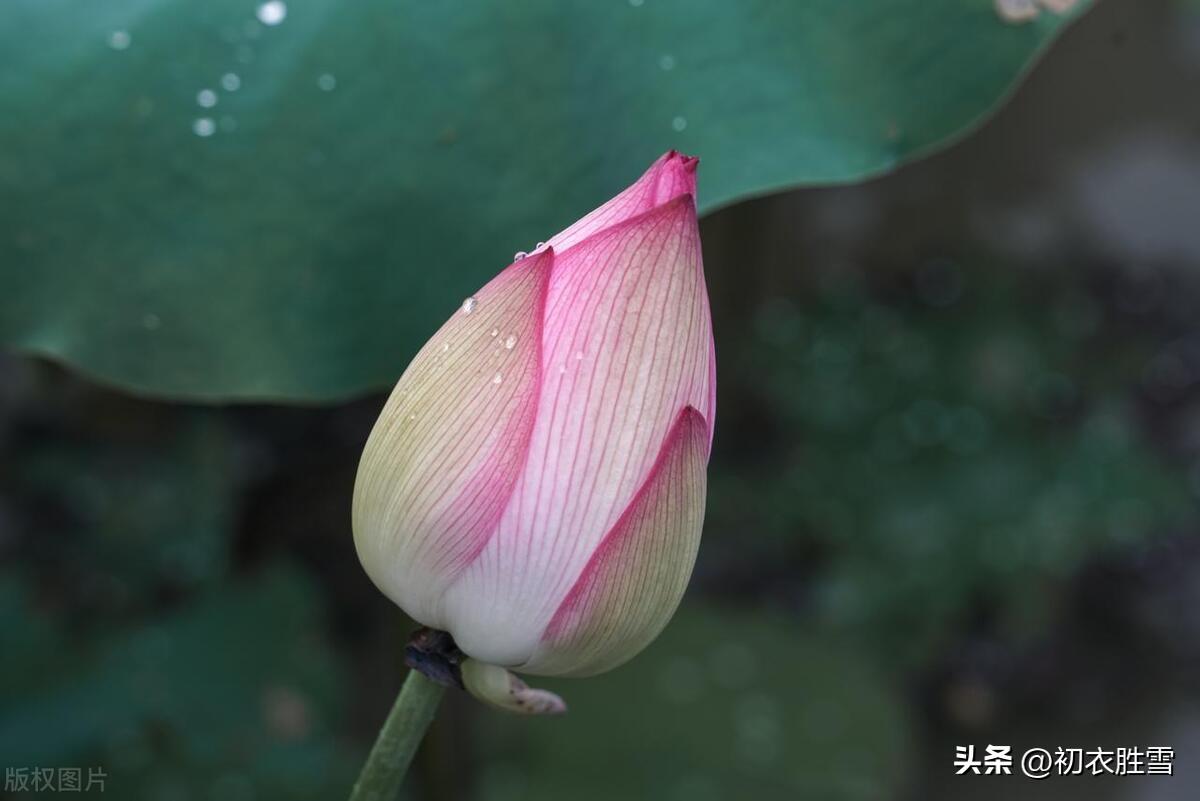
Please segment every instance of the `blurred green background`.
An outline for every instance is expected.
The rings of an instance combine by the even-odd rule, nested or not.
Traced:
[[[680,29],[669,3],[623,1],[565,22],[549,3],[509,8],[472,22],[438,10],[293,2],[273,25],[254,4],[16,2],[1,13],[0,75],[0,217],[0,332],[16,348],[0,356],[0,766],[100,767],[115,798],[167,800],[343,798],[403,677],[399,651],[410,627],[361,574],[349,535],[350,492],[359,453],[391,381],[439,319],[519,248],[599,202],[671,145],[702,156],[702,229],[717,337],[720,407],[704,543],[686,603],[663,637],[629,665],[593,680],[552,682],[573,709],[566,719],[523,721],[450,696],[405,788],[409,799],[1076,799],[1170,801],[1200,795],[1200,239],[1200,8],[1182,0],[1101,0],[1068,28],[986,125],[933,156],[892,169],[967,131],[990,110],[1064,22],[1048,13],[1024,27],[999,22],[989,0],[809,4],[795,16],[697,10]],[[955,745],[1175,748],[1175,777],[954,777]],[[478,43],[501,32],[529,73],[553,73],[530,99],[491,73],[499,44],[459,58],[438,36]],[[410,105],[415,80],[486,106],[469,112]],[[798,44],[765,33],[787,23],[813,32],[788,74],[777,60]],[[798,184],[839,184],[887,172],[870,180],[733,201]],[[572,68],[545,67],[564,48],[584,50]],[[646,66],[656,81],[602,85]],[[144,93],[123,90],[123,69],[146,77]],[[770,105],[778,87],[796,90],[787,109]],[[739,94],[757,75],[763,94]],[[589,91],[596,107],[573,117]]]

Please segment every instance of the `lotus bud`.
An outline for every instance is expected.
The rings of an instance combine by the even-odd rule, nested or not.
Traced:
[[[354,489],[353,526],[356,549],[367,574],[383,593],[420,624],[449,633],[467,660],[461,667],[464,686],[491,704],[520,711],[562,711],[556,696],[526,687],[510,670],[534,675],[585,676],[603,672],[632,658],[660,633],[677,607],[692,571],[701,531],[715,407],[715,358],[694,201],[696,160],[671,151],[621,194],[514,262],[460,306],[416,356],[396,384],[365,446]]]

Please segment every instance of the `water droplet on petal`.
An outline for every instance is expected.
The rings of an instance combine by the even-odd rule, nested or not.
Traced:
[[[527,253],[523,251],[519,251],[514,254],[513,260],[514,262],[522,260],[527,257]]]
[[[204,108],[210,108],[216,105],[218,101],[218,96],[212,89],[204,89],[197,93],[196,101],[198,105]]]
[[[545,248],[547,243],[539,241],[536,245],[535,247],[535,251],[540,251],[544,248]]]
[[[336,88],[337,84],[335,76],[329,73],[324,73],[317,78],[317,85],[320,90],[327,92],[331,92]]]
[[[108,43],[111,49],[119,51],[127,50],[131,43],[131,37],[129,33],[123,30],[113,31],[109,36]]]
[[[223,75],[221,78],[220,82],[223,89],[229,92],[237,91],[241,85],[241,78],[236,74],[231,72]]]
[[[442,352],[445,353],[449,351],[450,347],[449,343],[443,343],[442,348]]]
[[[281,0],[270,0],[258,6],[256,14],[257,18],[265,25],[274,26],[283,22],[287,14],[287,8],[286,3]]]
[[[517,337],[514,335],[510,335],[504,340],[504,345],[505,349],[511,350],[515,345],[517,341]]]
[[[685,117],[681,116],[677,116],[673,118],[671,125],[673,129],[678,132],[681,132],[686,129],[688,123]]]
[[[203,117],[195,119],[192,127],[195,135],[202,137],[210,137],[215,131],[216,126],[214,120],[210,117]]]
[[[492,380],[492,384],[498,385],[503,381],[501,373],[497,372],[494,376]]]
[[[498,335],[498,328],[493,328],[490,332],[489,336],[494,337]]]
[[[461,309],[464,314],[469,314],[473,312],[477,305],[477,301],[475,297],[472,296],[465,299],[462,304]]]

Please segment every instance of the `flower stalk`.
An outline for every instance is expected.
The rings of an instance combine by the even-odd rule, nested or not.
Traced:
[[[445,691],[444,686],[430,679],[417,670],[410,670],[400,692],[381,729],[350,795],[350,801],[390,801],[398,796],[403,779],[419,745],[434,716],[437,707]]]

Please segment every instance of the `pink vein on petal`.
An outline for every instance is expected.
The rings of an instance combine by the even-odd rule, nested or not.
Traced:
[[[545,333],[549,346],[543,357],[544,386],[529,464],[515,491],[515,519],[501,524],[508,533],[503,553],[493,554],[495,575],[530,572],[554,583],[545,589],[548,600],[560,596],[556,586],[571,579],[559,569],[587,553],[604,529],[592,533],[593,526],[620,512],[611,505],[627,500],[626,489],[654,455],[643,447],[667,432],[673,411],[686,403],[706,408],[711,402],[707,317],[699,298],[701,276],[692,197],[687,193],[595,235],[563,257],[552,282]],[[649,391],[639,378],[643,369],[651,381],[660,382],[667,394]],[[629,325],[639,331],[637,340],[627,340]],[[562,377],[563,362],[572,370]],[[624,440],[633,448],[627,452],[620,443]],[[564,497],[565,486],[575,489]]]
[[[517,445],[517,451],[502,455],[496,463],[480,465],[468,488],[462,493],[463,497],[472,497],[473,492],[479,495],[489,494],[489,503],[481,504],[475,517],[463,538],[464,547],[449,566],[456,577],[476,560],[496,531],[498,524],[513,496],[513,489],[527,462],[531,443],[531,432],[536,419],[542,385],[545,312],[555,255],[553,248],[548,248],[528,258],[532,260],[544,260],[544,274],[533,312],[535,323],[530,335],[536,349],[531,365],[535,373],[531,392],[521,405],[529,409],[511,440]],[[465,505],[454,522],[458,523],[471,512],[471,506]],[[497,473],[504,477],[504,481],[497,481]]]
[[[585,675],[620,644],[650,640],[670,616],[691,572],[703,514],[704,464],[706,460],[709,424],[699,411],[690,405],[680,412],[643,482],[609,532],[604,536],[551,618],[542,635],[542,642],[550,646],[535,657],[533,667],[543,669],[562,655],[554,652],[569,643],[570,660],[584,660],[570,671]],[[636,652],[626,648],[624,657]]]
[[[696,182],[695,173],[698,160],[672,150],[660,158],[634,183],[611,200],[547,240],[561,255],[588,238],[661,205],[682,194],[695,195]]]

